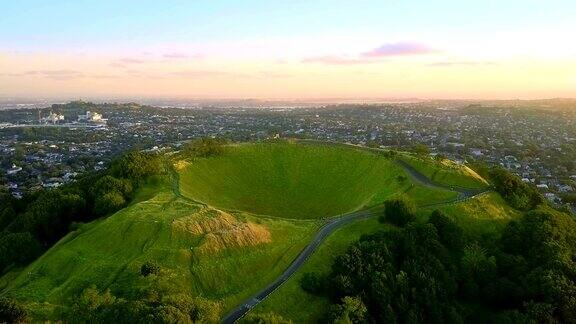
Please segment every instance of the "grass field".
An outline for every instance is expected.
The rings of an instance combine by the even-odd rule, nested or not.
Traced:
[[[521,213],[507,205],[501,196],[495,192],[489,192],[461,203],[445,205],[431,208],[427,208],[420,211],[420,216],[424,218],[435,209],[439,209],[443,211],[452,218],[469,233],[475,235],[487,234],[500,232],[510,220],[521,217]]]
[[[316,231],[319,225],[315,222],[257,217],[247,214],[228,214],[209,207],[201,206],[173,196],[172,192],[164,190],[156,194],[153,198],[133,205],[105,219],[88,224],[71,233],[17,276],[2,294],[24,300],[45,312],[52,310],[54,305],[66,305],[84,288],[92,284],[101,289],[110,288],[113,293],[122,296],[133,296],[140,290],[152,285],[159,286],[169,294],[184,293],[220,301],[225,309],[229,309],[265,285],[283,271]],[[161,265],[163,272],[156,283],[139,275],[139,268],[146,260],[154,260]],[[51,318],[52,314],[37,314],[38,318]]]
[[[449,186],[456,186],[465,188],[480,189],[486,188],[489,185],[487,181],[471,169],[464,165],[459,165],[450,160],[446,160],[438,161],[428,157],[418,157],[407,154],[402,154],[400,158],[417,170],[435,182],[442,185]]]
[[[369,234],[377,231],[391,229],[390,225],[379,223],[376,218],[366,220],[350,224],[338,230],[331,235],[310,258],[306,264],[291,278],[268,298],[251,311],[255,314],[262,314],[273,312],[296,323],[314,323],[318,321],[320,316],[325,312],[330,304],[327,298],[310,294],[304,291],[300,286],[299,281],[306,272],[316,272],[322,274],[328,274],[332,263],[336,256],[343,253],[350,245],[364,234]],[[440,209],[462,226],[465,231],[472,235],[494,234],[501,231],[510,220],[520,217],[520,213],[507,205],[497,193],[488,193],[463,202],[430,208],[423,208],[419,210],[419,221],[425,221],[434,209]]]
[[[380,224],[376,218],[369,219],[349,224],[339,229],[326,239],[326,240],[310,258],[305,265],[294,274],[287,282],[260,304],[256,306],[252,313],[264,313],[273,312],[280,315],[286,319],[290,319],[295,323],[316,323],[323,311],[329,306],[329,302],[327,298],[310,294],[301,289],[299,281],[303,274],[310,272],[316,272],[322,274],[328,274],[335,257],[345,252],[349,245],[360,238],[363,235],[390,228],[388,224]]]
[[[187,294],[221,302],[224,313],[264,287],[281,273],[311,239],[321,225],[320,219],[379,204],[392,197],[405,193],[419,205],[449,201],[457,197],[455,192],[413,184],[400,166],[379,154],[362,150],[324,145],[309,145],[282,143],[230,145],[222,156],[174,161],[178,174],[177,181],[160,178],[149,179],[128,207],[108,217],[84,225],[69,234],[28,267],[14,270],[0,279],[1,296],[10,296],[25,302],[36,320],[53,320],[58,318],[58,312],[67,307],[83,289],[93,284],[101,290],[109,288],[114,295],[137,299],[146,288],[154,287],[164,294]],[[330,235],[301,270],[258,308],[256,312],[273,311],[300,323],[328,304],[326,300],[306,294],[298,285],[299,276],[308,271],[327,272],[333,259],[363,234],[387,228],[374,218],[347,225]],[[492,220],[501,218],[502,224],[516,215],[495,193],[465,203],[443,206],[443,210],[471,229],[480,226],[488,231],[497,229]],[[139,275],[140,266],[151,259],[162,267],[162,275],[145,278]],[[469,176],[450,172],[450,182],[467,183]],[[423,163],[425,171],[437,174],[442,171]],[[421,209],[420,216],[424,220],[432,209]]]
[[[188,197],[227,210],[241,210],[263,215],[270,215],[287,218],[300,219],[318,218],[337,215],[382,202],[391,195],[409,188],[408,180],[400,181],[396,178],[404,173],[402,169],[391,161],[374,153],[331,146],[275,143],[271,144],[243,145],[229,148],[223,156],[195,159],[186,165],[181,165],[180,182],[182,193]]]

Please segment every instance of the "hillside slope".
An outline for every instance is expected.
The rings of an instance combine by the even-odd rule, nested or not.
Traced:
[[[316,230],[317,226],[314,222],[293,221],[256,217],[246,214],[229,214],[213,208],[196,204],[174,196],[170,191],[163,190],[150,199],[133,205],[103,220],[87,224],[67,236],[35,262],[22,271],[1,295],[13,297],[28,302],[38,318],[51,318],[56,315],[45,312],[70,304],[83,289],[93,284],[101,290],[109,288],[115,295],[133,298],[150,287],[160,287],[164,295],[183,293],[193,296],[201,296],[222,303],[223,309],[227,309],[263,285],[284,269]],[[149,260],[153,260],[161,266],[163,274],[155,278],[145,278],[140,275],[140,265]]]
[[[386,197],[410,187],[408,182],[399,178],[405,172],[390,160],[373,153],[345,148],[320,145],[308,145],[281,143],[269,144],[245,145],[230,148],[223,156],[196,159],[181,167],[180,184],[183,195],[219,208],[230,210],[240,210],[258,214],[298,219],[320,218],[337,215],[382,202]]]

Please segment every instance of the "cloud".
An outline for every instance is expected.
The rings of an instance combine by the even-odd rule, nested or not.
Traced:
[[[202,58],[202,55],[200,54],[190,54],[178,52],[173,52],[171,53],[167,53],[163,55],[163,58],[170,59],[195,59]]]
[[[61,69],[59,70],[33,70],[23,73],[23,75],[37,75],[41,76],[55,80],[69,80],[83,77],[84,75],[82,72],[74,70]]]
[[[363,64],[376,63],[379,61],[362,58],[352,58],[345,56],[333,56],[329,55],[327,56],[323,56],[307,58],[300,61],[303,63],[316,63],[330,65],[352,65]]]
[[[464,61],[443,61],[439,62],[436,62],[428,64],[425,66],[432,67],[444,67],[463,66],[497,66],[498,64],[494,62],[487,62],[489,61],[484,62]]]
[[[361,54],[362,57],[373,58],[393,56],[418,55],[427,54],[436,52],[438,51],[424,44],[408,42],[398,42],[396,43],[391,43],[385,44],[379,47]]]
[[[185,70],[181,71],[177,71],[170,73],[171,75],[186,78],[205,78],[222,77],[231,76],[238,77],[244,75],[224,71],[210,70]]]
[[[113,67],[117,67],[124,68],[129,65],[140,64],[146,63],[144,62],[146,61],[136,58],[128,57],[124,57],[126,58],[122,58],[111,61],[109,65]]]

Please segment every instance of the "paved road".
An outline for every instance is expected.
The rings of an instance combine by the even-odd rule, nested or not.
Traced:
[[[468,188],[438,184],[432,181],[432,180],[421,173],[404,161],[400,160],[396,160],[396,164],[402,167],[404,170],[414,182],[419,184],[425,186],[433,188],[444,189],[454,191],[459,193],[458,200],[461,200],[471,198],[479,194],[489,191],[489,189],[478,189]]]
[[[244,302],[232,311],[223,319],[223,323],[233,323],[241,318],[256,305],[268,296],[290,278],[304,263],[328,235],[338,228],[353,221],[369,218],[377,213],[377,209],[369,209],[350,213],[337,218],[333,218],[320,229],[313,239],[280,276],[261,291]]]
[[[234,323],[247,314],[250,310],[273,292],[291,277],[305,262],[327,236],[337,229],[353,221],[369,218],[377,213],[381,212],[381,208],[376,207],[370,209],[353,212],[336,218],[331,218],[320,230],[313,239],[279,277],[258,293],[242,303],[233,310],[222,320],[225,324]],[[418,207],[427,207],[462,201],[476,196],[487,191],[486,190],[444,186],[435,183],[412,167],[399,159],[396,163],[402,167],[414,182],[428,187],[446,189],[458,192],[458,197],[449,201],[423,205]]]

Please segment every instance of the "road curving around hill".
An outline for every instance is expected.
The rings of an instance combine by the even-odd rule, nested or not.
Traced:
[[[331,218],[325,223],[311,241],[280,276],[259,292],[243,302],[235,308],[223,318],[222,323],[234,323],[243,317],[253,308],[288,280],[306,261],[326,238],[337,229],[352,222],[369,218],[381,212],[383,207],[376,207],[353,212],[337,217]],[[427,204],[418,206],[422,208],[461,202],[473,198],[490,190],[484,190],[445,186],[435,183],[430,179],[405,162],[398,159],[396,163],[401,166],[414,183],[433,188],[448,190],[454,191],[458,193],[458,197],[449,201]]]

